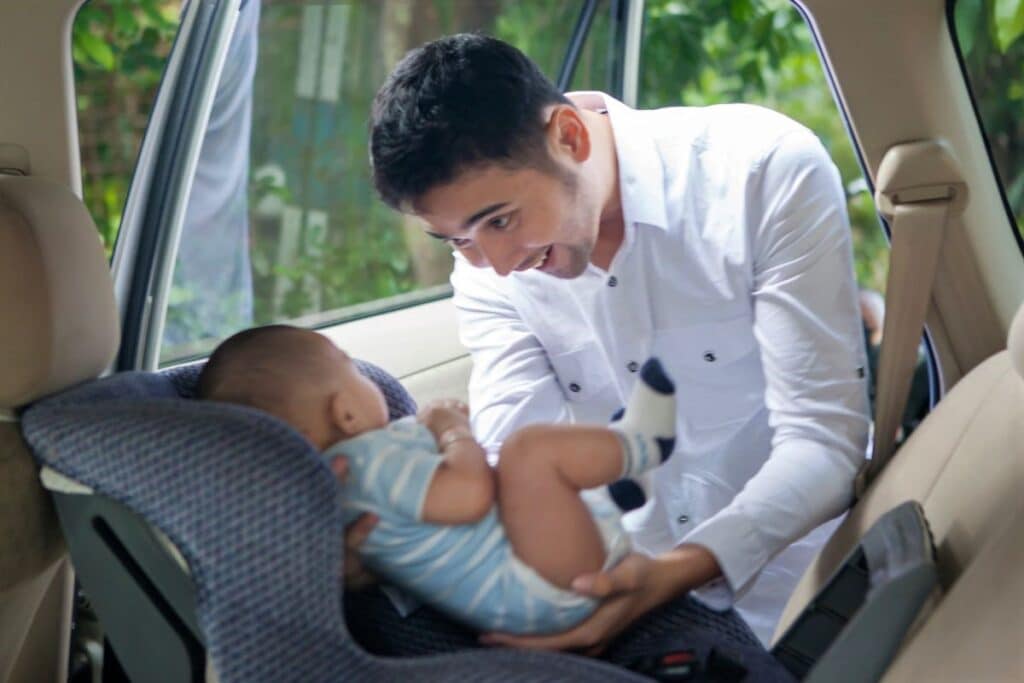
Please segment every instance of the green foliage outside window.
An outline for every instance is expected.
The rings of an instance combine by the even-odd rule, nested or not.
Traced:
[[[810,32],[797,10],[786,0],[706,0],[686,3],[679,0],[647,0],[639,104],[642,108],[670,104],[707,105],[731,102],[751,102],[779,111],[804,124],[818,135],[838,168],[850,196],[848,207],[853,235],[857,279],[862,286],[884,292],[889,249],[862,177],[862,170],[835,105]]]
[[[108,252],[112,249],[142,135],[171,44],[178,27],[177,20],[180,2],[164,0],[103,0],[86,3],[80,10],[73,24],[72,47],[83,174],[83,197],[93,217]]]
[[[973,94],[983,125],[989,138],[990,148],[1019,231],[1024,236],[1024,118],[1021,114],[1024,109],[1024,0],[958,0],[954,10],[957,36],[967,69]]]

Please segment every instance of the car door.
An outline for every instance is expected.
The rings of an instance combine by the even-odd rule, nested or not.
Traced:
[[[179,30],[151,113],[112,257],[124,327],[118,369],[154,369],[201,359],[225,336],[253,325],[281,322],[319,329],[355,356],[379,364],[403,380],[418,400],[440,395],[465,397],[470,361],[458,340],[448,281],[451,251],[425,236],[413,219],[395,214],[375,198],[369,173],[366,123],[373,94],[393,64],[411,47],[446,33],[484,29],[519,46],[565,89],[603,89],[620,96],[634,85],[639,16],[627,0],[530,1],[410,0],[382,3],[360,0],[315,4],[194,0],[183,7]]]

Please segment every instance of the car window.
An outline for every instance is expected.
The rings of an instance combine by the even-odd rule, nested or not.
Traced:
[[[72,48],[84,200],[96,224],[108,255],[113,248],[129,183],[148,117],[179,22],[181,3],[173,0],[93,0],[83,5],[77,14],[72,29]]]
[[[1024,108],[1024,0],[957,0],[954,6],[953,21],[955,36],[980,120],[985,132],[990,154],[996,168],[1018,234],[1024,236],[1024,125],[1021,113]]]
[[[390,69],[408,49],[446,33],[470,30],[487,31],[520,47],[555,79],[584,1],[551,3],[544,0],[405,0],[382,3],[368,0],[319,4],[300,2],[246,2],[242,9],[216,93],[184,219],[165,320],[160,360],[163,365],[206,354],[221,338],[253,324],[283,322],[318,327],[448,295],[451,250],[426,236],[416,221],[394,213],[375,197],[368,162],[368,117],[373,96]],[[610,2],[603,2],[594,20],[592,38],[581,53],[572,86],[607,88]]]
[[[637,103],[644,109],[678,104],[696,106],[735,102],[759,104],[783,113],[811,129],[819,137],[838,168],[845,188],[853,241],[855,272],[861,292],[861,309],[870,369],[872,397],[881,341],[889,247],[860,164],[830,90],[811,32],[795,6],[787,0],[704,0],[695,3],[676,0],[646,0]],[[900,437],[908,435],[929,409],[930,399],[927,358],[923,344]]]

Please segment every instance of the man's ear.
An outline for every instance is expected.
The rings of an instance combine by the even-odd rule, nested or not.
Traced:
[[[546,129],[549,144],[553,150],[567,155],[579,164],[588,159],[591,153],[591,141],[588,129],[579,110],[569,105],[562,104],[554,107],[551,112]]]
[[[353,436],[362,431],[359,415],[346,393],[342,392],[335,392],[330,399],[330,416],[335,426],[348,436]]]

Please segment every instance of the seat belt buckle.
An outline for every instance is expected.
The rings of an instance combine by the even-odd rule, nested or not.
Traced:
[[[632,670],[663,682],[670,683],[695,680],[701,671],[699,656],[693,649],[680,649],[657,655],[648,655],[641,658],[628,667]]]

